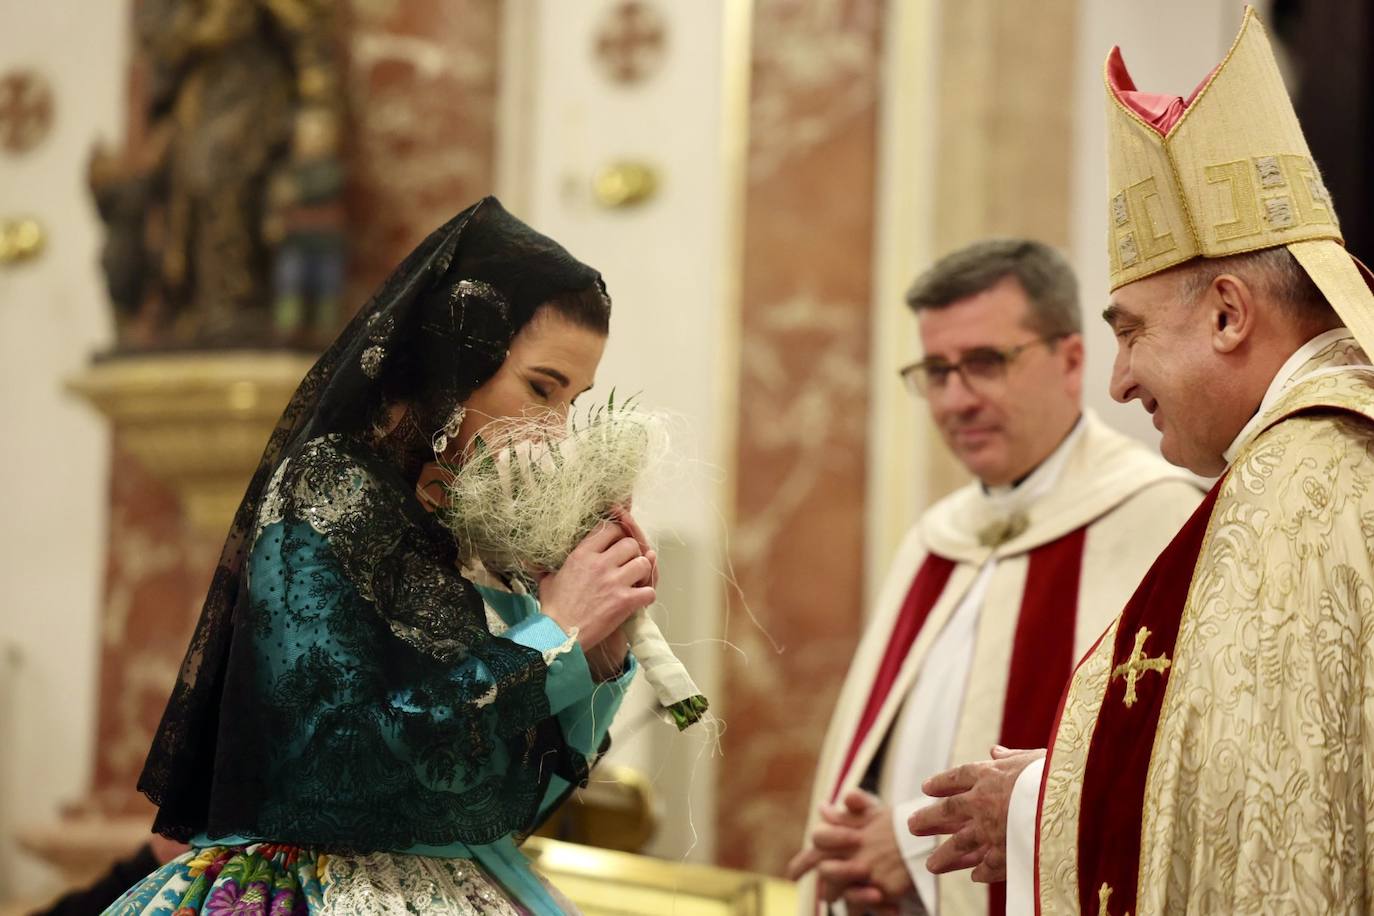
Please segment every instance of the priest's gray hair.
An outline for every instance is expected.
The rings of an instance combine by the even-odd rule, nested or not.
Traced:
[[[1076,277],[1066,260],[1053,247],[1034,240],[1010,238],[984,240],[947,254],[917,278],[906,297],[907,304],[917,313],[929,309],[939,309],[986,291],[1010,276],[1017,281],[1030,301],[1030,328],[1045,337],[1082,333],[1082,319]]]
[[[1280,246],[1218,258],[1196,258],[1176,268],[1179,283],[1178,296],[1182,302],[1196,303],[1221,275],[1230,274],[1240,278],[1265,298],[1275,302],[1295,321],[1305,326],[1335,328],[1341,323],[1326,298],[1286,247]]]

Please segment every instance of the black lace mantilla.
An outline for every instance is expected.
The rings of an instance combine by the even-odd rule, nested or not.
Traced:
[[[414,499],[414,474],[430,452],[430,438],[501,364],[513,335],[552,297],[602,286],[598,274],[486,198],[431,234],[401,265],[307,374],[278,423],[230,530],[207,598],[138,786],[160,807],[155,830],[171,837],[239,835],[351,850],[402,850],[417,844],[484,843],[529,828],[552,772],[581,782],[586,764],[566,747],[544,693],[547,669],[540,653],[490,634],[481,597],[454,567],[455,544]],[[385,436],[377,432],[400,403],[409,409]]]

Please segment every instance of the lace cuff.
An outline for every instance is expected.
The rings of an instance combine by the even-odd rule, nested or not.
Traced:
[[[592,695],[598,685],[594,682],[585,656],[575,637],[567,634],[549,617],[537,612],[510,627],[500,636],[542,653],[548,668],[545,687],[551,714],[555,715]]]

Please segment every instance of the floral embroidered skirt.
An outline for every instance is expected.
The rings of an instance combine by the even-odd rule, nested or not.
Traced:
[[[529,912],[512,901],[494,880],[472,860],[386,853],[336,855],[265,843],[246,846],[220,846],[195,849],[169,862],[134,886],[104,912],[116,916],[295,916],[299,914],[501,914],[511,916]]]

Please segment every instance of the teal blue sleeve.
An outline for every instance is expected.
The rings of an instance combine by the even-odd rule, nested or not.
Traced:
[[[622,703],[624,697],[638,670],[638,664],[632,653],[627,653],[625,668],[617,678],[597,684],[588,698],[559,712],[558,717],[565,739],[570,747],[588,757],[598,752]]]
[[[600,683],[593,681],[584,652],[575,641],[569,647],[567,634],[550,618],[540,612],[537,600],[530,595],[516,594],[479,585],[484,601],[510,626],[503,636],[542,652],[567,647],[550,661],[546,687],[551,709],[557,717],[566,742],[571,749],[589,759],[600,751],[625,695],[638,671],[638,662],[629,652],[622,673],[614,679]],[[565,793],[568,783],[554,776],[544,798],[541,815]]]
[[[548,667],[545,688],[551,712],[557,714],[581,704],[594,693],[596,686],[591,674],[587,660],[579,644],[574,639],[569,646],[569,637],[551,618],[535,611],[509,628],[503,636],[515,642],[544,653]],[[555,650],[561,650],[551,658],[547,654]]]
[[[580,644],[570,638],[553,620],[540,612],[538,602],[534,597],[479,585],[478,589],[487,605],[495,611],[509,627],[503,637],[545,654],[548,665],[546,690],[551,712],[558,716],[569,745],[587,757],[597,751],[637,669],[637,664],[632,656],[628,656],[625,670],[614,680],[602,683],[595,682]]]
[[[570,748],[588,758],[589,764],[602,747],[625,695],[638,670],[638,664],[632,653],[627,653],[625,668],[617,678],[597,684],[589,697],[564,709],[557,715],[564,738]],[[555,774],[551,780],[540,806],[539,818],[544,818],[565,795],[569,787],[569,783]]]
[[[638,665],[632,654],[627,654],[625,669],[617,679],[600,683],[588,698],[567,708],[558,714],[558,720],[568,746],[588,759],[589,766],[602,747],[625,694],[638,669]],[[565,796],[570,786],[566,780],[554,774],[539,807],[539,819],[544,819]]]

